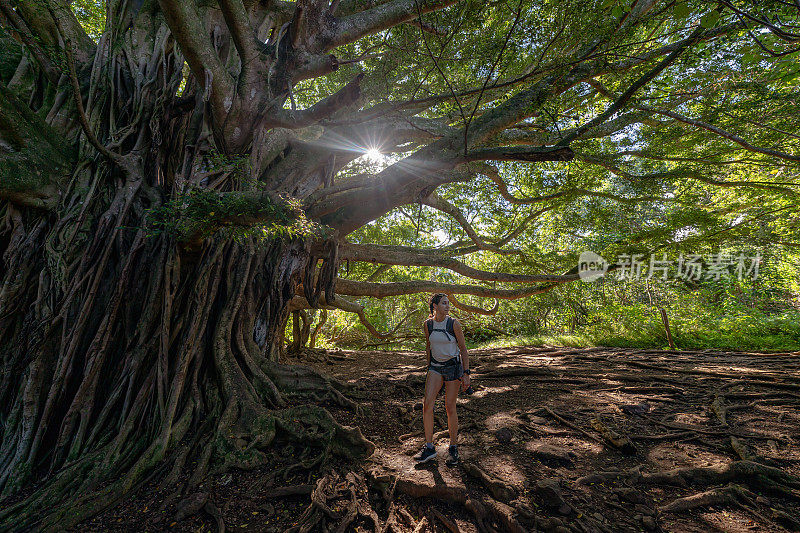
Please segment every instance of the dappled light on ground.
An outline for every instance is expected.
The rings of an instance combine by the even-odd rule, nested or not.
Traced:
[[[358,408],[322,403],[342,425],[357,426],[376,446],[374,454],[361,465],[335,463],[323,474],[296,468],[277,483],[259,483],[270,471],[241,472],[227,478],[210,480],[202,489],[232,503],[216,502],[231,522],[247,517],[245,531],[284,531],[325,504],[338,522],[349,516],[349,531],[374,531],[378,522],[383,531],[529,532],[724,531],[728,532],[797,530],[800,511],[800,393],[800,359],[797,354],[765,355],[711,351],[679,352],[601,348],[522,347],[471,351],[470,357],[475,394],[458,397],[461,464],[446,466],[448,436],[443,394],[436,400],[434,434],[438,459],[418,466],[411,457],[424,445],[421,415],[425,370],[422,352],[364,352],[305,350],[297,361],[324,370],[346,385]],[[201,514],[174,526],[183,532],[211,526],[213,519]],[[174,502],[163,506],[169,516]]]

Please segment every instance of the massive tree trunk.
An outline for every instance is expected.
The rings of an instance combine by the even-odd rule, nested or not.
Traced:
[[[5,202],[0,207],[0,250],[3,260],[0,299],[0,492],[6,503],[0,507],[0,529],[72,525],[122,496],[154,473],[177,475],[188,469],[192,487],[210,471],[265,464],[275,438],[300,442],[300,462],[308,468],[325,463],[332,453],[355,458],[371,453],[372,445],[357,431],[339,426],[322,406],[327,402],[352,405],[341,393],[342,386],[306,368],[281,365],[277,359],[290,301],[300,289],[312,303],[332,287],[337,268],[336,248],[325,237],[292,225],[299,213],[270,191],[277,180],[263,180],[257,189],[247,185],[287,150],[285,142],[269,161],[219,148],[219,124],[213,120],[212,104],[200,96],[181,99],[175,95],[182,78],[183,59],[161,15],[152,6],[115,17],[121,28],[135,18],[134,31],[105,33],[92,57],[68,48],[60,84],[32,110],[1,81],[4,138],[17,144],[3,149]],[[279,226],[253,231],[219,230],[249,217]],[[294,183],[319,179],[314,161],[295,165]],[[21,500],[14,496],[40,479],[48,482]],[[79,155],[66,150],[81,133]],[[33,85],[43,72],[37,68],[29,78]],[[190,76],[187,95],[198,82]],[[204,194],[189,194],[202,184]],[[28,60],[18,69],[32,69]],[[56,125],[58,116],[70,119]]]

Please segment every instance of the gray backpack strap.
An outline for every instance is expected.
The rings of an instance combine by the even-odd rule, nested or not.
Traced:
[[[454,320],[455,321],[452,317],[448,316],[447,318],[446,325],[447,332],[452,335],[455,340],[454,324]]]
[[[429,335],[434,331],[439,331],[443,333],[447,336],[448,340],[456,340],[453,325],[453,319],[451,317],[447,317],[445,323],[445,329],[435,329],[433,326],[433,320],[429,318],[429,323],[428,327],[429,331]]]

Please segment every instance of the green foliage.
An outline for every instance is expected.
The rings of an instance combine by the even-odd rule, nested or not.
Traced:
[[[768,314],[758,309],[741,306],[726,309],[719,307],[701,305],[696,302],[686,302],[688,305],[674,306],[668,313],[674,342],[679,349],[701,349],[710,348],[755,351],[795,351],[800,349],[800,310],[787,310],[774,314]],[[584,334],[593,344],[611,346],[669,348],[665,332],[659,312],[644,304],[610,306],[604,309],[602,316],[596,315],[597,323],[587,329]]]
[[[201,238],[207,237],[217,231],[225,231],[229,236],[242,241],[251,238],[262,240],[305,238],[310,237],[324,239],[328,237],[328,229],[306,218],[298,200],[282,196],[278,201],[271,200],[266,194],[258,196],[258,202],[253,202],[253,195],[226,193],[222,194],[204,189],[195,188],[184,194],[178,195],[161,206],[150,210],[147,217],[150,235],[169,234],[179,238],[186,238],[190,236]],[[232,222],[243,219],[257,219],[265,221],[255,225],[239,225]]]
[[[77,0],[71,3],[71,8],[79,22],[88,35],[96,42],[105,29],[106,7],[106,2],[102,0]]]

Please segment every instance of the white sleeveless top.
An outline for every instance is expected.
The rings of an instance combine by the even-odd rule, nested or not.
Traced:
[[[460,351],[454,335],[446,333],[446,328],[447,316],[444,321],[439,322],[433,321],[433,330],[445,330],[443,331],[432,331],[429,336],[432,358],[436,361],[441,362],[445,362],[454,357],[458,356]]]

